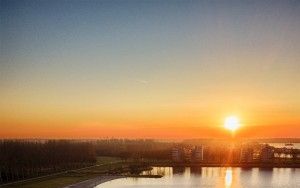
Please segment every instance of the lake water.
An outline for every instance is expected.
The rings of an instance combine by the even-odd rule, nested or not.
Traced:
[[[246,169],[242,168],[209,167],[196,168],[184,167],[180,168],[170,167],[154,167],[152,171],[143,172],[143,174],[160,174],[165,176],[159,179],[143,178],[126,178],[113,180],[96,186],[96,188],[300,188],[300,168],[273,168],[269,169],[255,168]]]

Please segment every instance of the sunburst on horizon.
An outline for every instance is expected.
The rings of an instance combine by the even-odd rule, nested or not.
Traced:
[[[239,118],[235,116],[229,116],[225,118],[224,127],[232,132],[234,132],[241,126]]]

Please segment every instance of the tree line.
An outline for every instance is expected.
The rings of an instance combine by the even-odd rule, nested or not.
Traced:
[[[106,139],[104,140],[98,140],[94,142],[96,150],[97,155],[101,155],[119,157],[125,160],[129,158],[133,158],[141,159],[143,158],[157,160],[165,160],[170,159],[170,153],[171,149],[174,145],[174,143],[166,142],[162,142],[150,139],[134,139],[136,140],[128,139]]]
[[[2,183],[24,179],[48,174],[65,170],[87,166],[92,164],[96,162],[96,156],[94,147],[91,143],[62,140],[34,141],[8,140],[0,140],[0,183]]]

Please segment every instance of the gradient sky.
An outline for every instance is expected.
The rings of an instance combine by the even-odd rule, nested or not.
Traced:
[[[209,1],[158,1],[154,0],[118,1],[75,0],[71,1],[26,1],[0,0],[1,35],[0,58],[0,138],[7,138],[46,138],[98,138],[111,137],[176,138],[225,137],[229,135],[222,127],[224,118],[229,115],[237,115],[244,126],[236,133],[241,137],[300,137],[300,1]]]

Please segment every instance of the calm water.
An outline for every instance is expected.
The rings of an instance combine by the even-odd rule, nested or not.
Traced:
[[[142,174],[160,174],[165,176],[159,179],[141,178],[124,178],[115,180],[96,186],[96,188],[300,188],[300,168],[276,168],[270,169],[252,168],[248,169],[236,168],[211,167],[195,168],[185,167],[181,168],[165,167],[156,167],[151,171],[145,172]]]

